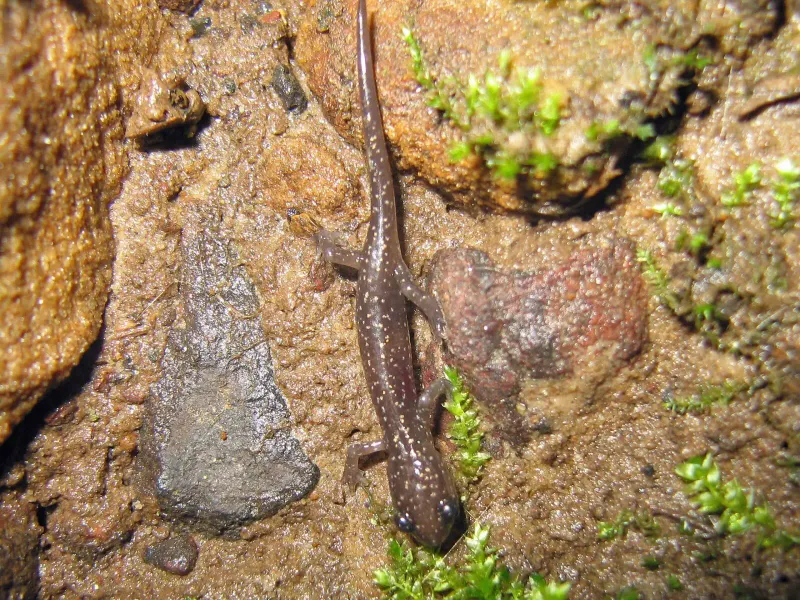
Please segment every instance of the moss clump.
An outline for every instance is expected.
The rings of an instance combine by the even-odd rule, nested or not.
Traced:
[[[413,550],[403,543],[391,540],[388,550],[390,566],[374,571],[374,581],[383,590],[384,598],[395,600],[433,600],[437,599],[466,600],[567,600],[571,584],[548,582],[541,576],[533,574],[526,581],[512,575],[502,563],[496,550],[488,546],[489,528],[476,523],[472,532],[463,539],[468,551],[458,565],[448,565],[443,557],[434,552],[421,548]]]
[[[763,502],[756,502],[756,491],[743,488],[735,479],[723,483],[719,468],[711,453],[706,455],[694,457],[676,467],[675,473],[687,482],[686,491],[695,506],[703,513],[716,516],[715,527],[718,533],[736,535],[755,529],[759,531],[759,546],[764,547],[778,546],[788,548],[800,544],[800,534],[793,534],[777,528],[774,518],[768,505]]]
[[[558,131],[567,101],[560,92],[545,92],[539,69],[512,68],[512,54],[506,50],[499,54],[496,69],[489,69],[481,76],[469,74],[465,84],[451,77],[442,78],[433,73],[425,60],[422,49],[411,28],[403,27],[402,35],[411,56],[411,69],[418,84],[427,91],[427,102],[429,106],[442,112],[444,118],[461,132],[461,139],[450,148],[449,155],[452,162],[459,162],[473,156],[480,158],[498,179],[515,180],[521,176],[545,179],[559,166],[556,157],[546,149],[546,139]]]
[[[657,186],[666,196],[684,201],[692,201],[694,196],[694,166],[692,161],[678,158],[668,160],[664,166],[660,171]]]
[[[687,326],[691,327],[700,334],[710,343],[716,347],[721,348],[721,334],[728,326],[730,319],[713,303],[692,304],[691,299],[681,296],[676,292],[668,275],[659,265],[652,253],[646,249],[638,249],[636,259],[642,266],[643,277],[661,303],[683,322]],[[705,234],[700,233],[693,236],[688,243],[695,245],[698,253],[704,250],[709,241]],[[712,269],[712,261],[708,260],[707,266]]]
[[[734,208],[748,204],[753,192],[761,185],[761,167],[759,163],[755,162],[749,165],[746,169],[734,175],[734,185],[722,194],[720,200],[723,206],[730,208]]]
[[[626,586],[619,591],[616,596],[616,600],[641,600],[642,596],[638,589],[634,586]]]
[[[647,512],[634,513],[626,509],[620,512],[612,522],[601,522],[597,524],[598,534],[598,539],[605,541],[625,536],[629,528],[634,528],[639,530],[645,535],[649,537],[657,537],[660,533],[660,527],[653,517]]]
[[[669,574],[666,579],[667,587],[672,591],[680,591],[684,588],[679,578],[673,574]]]
[[[677,314],[679,308],[679,303],[676,294],[671,290],[669,277],[658,264],[651,251],[644,249],[637,249],[636,259],[642,267],[642,271],[644,279],[653,289],[655,294],[662,304]]]
[[[594,121],[584,133],[587,140],[591,141],[606,142],[613,140],[622,136],[629,136],[644,141],[654,138],[656,134],[654,126],[649,123],[640,123],[635,120],[629,124],[616,119],[612,119],[605,121]]]
[[[776,228],[783,228],[792,223],[796,220],[795,209],[795,204],[800,196],[800,168],[790,159],[784,158],[775,167],[778,177],[771,184],[772,196],[779,209],[770,213],[771,225]]]
[[[720,385],[706,385],[702,387],[698,393],[691,396],[675,397],[669,399],[664,402],[664,407],[668,410],[680,414],[704,412],[714,405],[727,405],[740,393],[744,392],[749,388],[748,384],[734,381],[727,381]]]
[[[489,454],[481,450],[483,434],[480,430],[480,419],[474,406],[474,399],[466,388],[457,370],[451,367],[445,367],[445,374],[452,386],[452,396],[444,405],[445,409],[453,415],[454,420],[447,432],[447,436],[454,442],[458,449],[458,471],[467,482],[472,482],[478,479],[484,466],[491,458]]]

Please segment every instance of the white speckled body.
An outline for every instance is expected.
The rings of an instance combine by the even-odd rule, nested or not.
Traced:
[[[406,300],[413,292],[407,268],[401,255],[391,166],[386,148],[376,87],[365,0],[359,0],[358,21],[358,68],[363,116],[364,135],[371,196],[371,216],[367,239],[361,258],[357,288],[356,315],[361,358],[371,398],[384,433],[384,446],[388,456],[389,485],[398,518],[405,518],[406,528],[418,541],[429,546],[439,546],[449,532],[458,510],[457,493],[435,446],[429,420],[420,414],[414,375]]]

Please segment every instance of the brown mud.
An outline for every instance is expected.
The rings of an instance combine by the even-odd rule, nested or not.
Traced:
[[[571,598],[612,598],[625,586],[635,585],[645,598],[795,598],[800,585],[800,547],[759,549],[756,532],[719,537],[710,519],[694,509],[673,469],[692,456],[713,452],[726,480],[734,478],[767,501],[781,529],[800,530],[800,500],[796,464],[800,451],[800,227],[774,227],[776,165],[786,156],[800,166],[800,108],[797,79],[800,19],[787,2],[655,2],[639,5],[443,0],[435,3],[374,3],[377,76],[402,216],[404,255],[414,275],[429,279],[443,251],[469,247],[484,252],[507,281],[525,282],[559,266],[591,263],[585,282],[568,269],[547,298],[565,362],[550,370],[518,368],[509,345],[503,368],[514,370],[514,387],[482,405],[490,461],[481,480],[469,488],[468,515],[491,526],[491,541],[514,571],[573,582]],[[0,490],[0,598],[378,598],[371,572],[387,563],[386,542],[399,533],[382,518],[389,495],[382,463],[368,468],[370,488],[345,497],[339,483],[348,444],[381,436],[362,376],[354,326],[354,279],[320,260],[311,235],[324,227],[352,248],[364,243],[369,212],[354,71],[354,4],[340,0],[291,4],[203,0],[145,7],[155,33],[137,45],[137,32],[121,26],[118,47],[148,58],[114,65],[124,119],[144,109],[140,85],[153,73],[206,104],[201,120],[178,118],[174,129],[157,128],[158,140],[122,139],[119,120],[110,128],[129,160],[129,172],[108,213],[114,234],[113,280],[101,335],[66,382],[50,392],[3,445]],[[258,320],[269,346],[275,383],[285,399],[291,433],[319,471],[319,483],[305,497],[221,537],[163,515],[141,463],[140,430],[147,420],[171,332],[187,327],[182,243],[199,221],[212,222],[238,257],[258,297]],[[458,133],[424,102],[399,31],[412,15],[441,72],[464,75],[494,66],[501,48],[517,49],[528,67],[541,64],[572,100],[553,143],[563,169],[534,196],[519,195],[475,162],[451,165],[446,151]],[[619,100],[632,90],[647,100],[635,117],[676,138],[668,165],[692,160],[691,177],[674,197],[657,186],[665,171],[636,157],[646,144],[629,135],[609,145],[587,141],[582,131],[593,121],[624,117]],[[744,384],[730,401],[697,414],[677,414],[664,408],[665,400],[692,396],[728,380]],[[416,310],[411,317],[421,381],[436,376],[446,358]],[[653,516],[661,532],[654,538],[633,527],[620,539],[599,541],[596,526],[625,511]],[[699,48],[712,62],[701,68],[660,71],[655,85],[641,56],[652,45],[666,62]],[[663,302],[635,271],[636,250],[647,250],[670,280],[671,301]],[[763,181],[739,208],[721,205],[737,174],[758,161]],[[581,322],[569,291],[586,302],[595,319]],[[65,10],[97,11],[95,2],[73,2]],[[667,574],[678,576],[684,591],[669,592]],[[697,530],[693,537],[677,531],[684,518]],[[657,571],[641,566],[645,555],[659,559]],[[698,250],[685,242],[700,233],[706,238]],[[660,214],[670,201],[682,215]],[[454,446],[442,436],[440,447],[449,455]],[[224,283],[207,294],[225,298]],[[530,215],[543,212],[560,218],[543,220]]]

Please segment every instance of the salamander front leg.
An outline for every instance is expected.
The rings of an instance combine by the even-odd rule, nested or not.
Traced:
[[[397,281],[404,296],[421,310],[431,325],[434,335],[440,340],[445,339],[445,320],[440,305],[434,296],[426,292],[416,284],[407,266],[402,262],[396,269],[395,274]]]
[[[342,478],[342,483],[348,487],[352,493],[358,486],[363,480],[363,474],[359,467],[359,461],[361,457],[385,450],[385,444],[383,440],[363,443],[354,443],[348,447],[345,469]]]
[[[418,399],[418,409],[423,422],[427,421],[432,431],[435,427],[436,409],[438,405],[438,400],[442,395],[446,395],[448,399],[452,399],[452,385],[447,378],[442,377],[433,382]]]
[[[348,267],[358,271],[362,268],[363,256],[361,253],[346,249],[339,246],[335,243],[332,234],[328,231],[323,230],[314,236],[321,257],[327,262]]]

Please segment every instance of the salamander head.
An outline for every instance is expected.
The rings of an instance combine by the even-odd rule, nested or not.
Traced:
[[[441,456],[435,449],[431,440],[420,452],[403,456],[390,456],[388,463],[389,484],[395,510],[395,521],[399,529],[413,536],[419,544],[432,548],[438,548],[445,542],[460,512],[460,504],[457,492]]]

